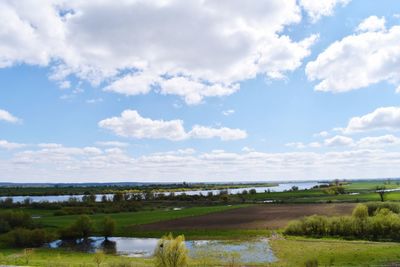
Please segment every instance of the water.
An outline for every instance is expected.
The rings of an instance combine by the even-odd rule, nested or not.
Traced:
[[[224,261],[234,258],[241,263],[263,263],[275,261],[275,257],[270,247],[267,239],[260,239],[248,241],[224,241],[212,240],[190,241],[186,241],[186,246],[189,250],[189,256],[193,258],[209,258]],[[49,244],[49,248],[62,248],[70,250],[92,253],[99,249],[112,254],[122,255],[130,257],[151,257],[159,239],[153,238],[139,238],[117,237],[113,237],[106,241],[101,237],[93,237],[87,240],[80,239],[75,241],[64,241],[58,240]]]
[[[255,189],[257,193],[268,191],[273,192],[281,192],[289,190],[294,186],[296,186],[301,190],[310,189],[317,185],[321,185],[324,183],[312,182],[298,182],[296,183],[281,183],[275,186],[267,187],[246,187],[230,189],[225,190],[230,194],[236,194],[241,193],[245,190],[250,191],[251,189]],[[57,202],[63,202],[67,201],[72,197],[81,200],[84,195],[52,195],[50,196],[12,196],[13,202],[22,202],[26,199],[29,198],[31,202],[48,202],[52,203]],[[184,194],[189,195],[206,195],[210,192],[214,195],[219,194],[221,190],[192,190],[188,191],[178,191],[173,193],[176,195],[180,195]],[[96,201],[101,201],[103,195],[99,193],[96,197]],[[113,194],[106,194],[108,199],[112,199]],[[163,194],[168,195],[172,192],[163,192]],[[8,197],[0,197],[0,200],[4,200]]]

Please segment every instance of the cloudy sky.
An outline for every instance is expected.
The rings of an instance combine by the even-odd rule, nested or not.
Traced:
[[[81,1],[53,0],[39,2],[32,0],[2,0],[0,7],[0,181],[7,182],[200,181],[310,180],[314,179],[400,177],[400,6],[397,0],[249,0],[120,0]]]

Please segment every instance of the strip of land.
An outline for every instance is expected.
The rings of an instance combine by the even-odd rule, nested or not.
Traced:
[[[137,230],[150,231],[156,230],[161,231],[187,230],[200,229],[219,229],[223,230],[230,229],[276,229],[284,227],[289,221],[314,214],[331,216],[338,215],[350,215],[355,205],[351,203],[339,203],[337,204],[274,204],[256,205],[198,216],[188,217],[159,222],[141,225],[136,227]]]

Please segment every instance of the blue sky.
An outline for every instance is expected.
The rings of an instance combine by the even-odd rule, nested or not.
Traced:
[[[0,181],[7,182],[207,181],[303,180],[345,178],[380,178],[400,176],[400,105],[400,7],[395,0],[375,1],[349,0],[312,1],[308,0],[290,1],[269,0],[246,3],[239,1],[140,1],[123,1],[117,6],[111,1],[98,2],[53,0],[39,7],[31,1],[5,1],[0,4],[0,124]]]

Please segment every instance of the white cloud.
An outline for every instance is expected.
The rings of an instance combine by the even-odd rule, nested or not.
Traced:
[[[4,140],[0,140],[0,149],[5,149],[9,150],[21,148],[27,145],[24,144],[16,143],[15,143]]]
[[[361,88],[384,81],[393,84],[397,87],[400,85],[400,49],[398,49],[400,42],[400,26],[397,25],[387,30],[379,29],[372,31],[363,32],[351,35],[333,43],[326,49],[318,55],[317,59],[307,64],[306,69],[307,78],[312,81],[316,80],[320,83],[316,85],[315,89],[319,91],[344,92]],[[365,25],[364,30],[369,29]]]
[[[140,115],[137,111],[133,110],[126,110],[122,112],[120,117],[114,117],[103,120],[99,122],[99,126],[112,131],[116,134],[120,136],[127,137],[132,137],[142,139],[142,138],[159,139],[166,139],[176,141],[185,139],[188,137],[183,126],[183,121],[179,120],[172,120],[168,121],[160,120],[153,120],[149,118],[145,118]]]
[[[382,107],[378,108],[372,112],[360,117],[354,117],[350,119],[347,126],[343,131],[346,133],[360,132],[365,131],[385,129],[388,130],[400,130],[400,107]]]
[[[318,142],[312,142],[308,144],[309,147],[314,148],[320,148],[321,146],[322,145]]]
[[[189,133],[188,133],[191,138],[206,139],[214,138],[217,137],[221,139],[222,141],[235,140],[244,139],[248,136],[247,135],[246,131],[239,129],[235,129],[224,127],[218,128],[214,128],[197,125],[195,125]]]
[[[144,138],[155,139],[166,139],[174,141],[184,140],[190,138],[208,139],[217,137],[224,141],[242,139],[247,137],[247,133],[245,131],[238,129],[234,129],[223,127],[219,128],[215,128],[197,125],[193,126],[192,130],[188,132],[185,131],[182,120],[172,120],[168,121],[151,119],[142,117],[136,110],[126,110],[122,112],[120,117],[114,117],[102,120],[97,124],[102,128],[110,130],[119,136],[136,138],[140,139]]]
[[[255,151],[255,149],[247,146],[243,147],[241,151],[246,152],[251,152]]]
[[[285,146],[294,148],[299,149],[303,149],[307,147],[304,143],[300,142],[291,142],[286,144],[285,145]]]
[[[369,147],[382,147],[396,145],[400,144],[400,138],[397,137],[393,135],[382,135],[384,136],[370,137],[366,137],[362,138],[357,142],[357,146],[362,148]]]
[[[10,67],[17,64],[48,66],[52,69],[50,79],[55,80],[63,88],[71,87],[69,81],[74,75],[79,80],[89,81],[93,86],[102,85],[105,90],[128,95],[146,94],[157,86],[161,93],[181,96],[188,104],[199,104],[204,97],[230,95],[239,89],[238,82],[264,74],[269,78],[280,78],[299,67],[306,56],[310,55],[310,48],[317,36],[313,36],[296,42],[284,33],[284,29],[301,21],[301,9],[296,0],[272,0],[268,1],[256,0],[249,3],[236,0],[212,1],[208,0],[180,1],[167,1],[147,0],[123,1],[116,6],[113,0],[93,1],[79,1],[51,0],[38,5],[30,1],[0,1],[0,67]],[[318,13],[307,5],[303,5],[313,16],[330,15],[331,11],[329,7]],[[183,78],[188,81],[177,89],[174,80]]]
[[[200,82],[194,81],[184,77],[176,77],[169,79],[165,79],[160,82],[160,92],[163,94],[168,94],[177,95],[183,97],[186,103],[190,105],[198,104],[202,101],[204,97],[220,96],[224,96],[232,94],[239,89],[239,85],[237,84],[226,86],[217,83],[210,85],[205,84]]]
[[[152,88],[157,82],[160,79],[156,76],[148,73],[141,73],[137,72],[137,73],[127,75],[121,78],[117,79],[109,85],[104,88],[105,91],[111,91],[122,94],[127,95],[132,95],[145,94],[149,93]]]
[[[329,136],[329,133],[326,131],[322,131],[313,135],[315,137],[325,137]]]
[[[37,145],[39,146],[38,147],[42,148],[46,148],[50,149],[55,148],[60,148],[64,146],[62,144],[54,143],[41,143]]]
[[[313,22],[315,22],[321,18],[323,16],[329,16],[333,15],[333,12],[336,6],[340,5],[343,6],[347,5],[350,1],[351,0],[300,0],[300,4],[307,13]]]
[[[1,109],[0,110],[0,121],[4,121],[12,123],[17,123],[21,120],[20,119],[12,115],[12,114],[5,110]]]
[[[108,147],[120,147],[120,148],[124,147],[128,147],[129,145],[128,143],[117,141],[100,141],[95,143],[99,146]]]
[[[229,116],[235,113],[235,110],[231,109],[226,110],[222,111],[222,114],[225,116]]]
[[[12,176],[15,182],[31,180],[46,182],[61,182],[67,179],[71,182],[128,181],[162,181],[166,182],[177,181],[222,181],[228,177],[232,181],[241,181],[251,179],[263,181],[268,180],[280,181],[294,179],[344,178],[397,177],[400,170],[400,153],[383,151],[382,149],[359,149],[321,153],[307,152],[270,153],[255,151],[246,151],[239,153],[228,152],[223,150],[214,150],[209,152],[195,153],[191,150],[159,152],[133,157],[126,152],[118,148],[106,149],[100,153],[93,148],[65,147],[60,148],[29,150],[15,153],[9,160],[0,160],[0,180],[4,180],[8,177]]]
[[[92,98],[94,99],[90,99],[86,100],[86,103],[90,104],[94,104],[103,102],[103,99],[101,98]]]
[[[361,22],[356,29],[357,31],[362,32],[366,32],[383,31],[385,30],[385,26],[386,20],[384,17],[379,18],[376,16],[370,16]]]
[[[333,147],[342,146],[349,146],[353,145],[353,139],[349,137],[337,135],[331,138],[327,139],[324,141],[324,145]]]

